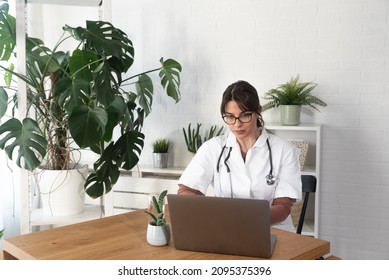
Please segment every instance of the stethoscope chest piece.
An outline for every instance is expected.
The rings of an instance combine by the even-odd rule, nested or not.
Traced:
[[[272,174],[268,174],[265,178],[266,178],[266,183],[269,185],[273,185],[276,181],[276,179]]]

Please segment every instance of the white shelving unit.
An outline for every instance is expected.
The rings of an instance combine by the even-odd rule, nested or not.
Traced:
[[[174,178],[178,179],[184,171],[185,167],[177,167],[159,168],[155,168],[151,166],[143,166],[141,167],[136,167],[131,171],[133,177],[163,177],[170,178],[170,179]]]
[[[135,210],[148,208],[152,196],[160,194],[162,191],[166,190],[170,193],[177,193],[178,187],[176,173],[174,176],[170,175],[166,175],[165,170],[160,173],[155,173],[159,171],[152,170],[152,176],[132,176],[129,174],[123,174],[115,185],[113,191],[113,208],[114,214],[116,214]],[[146,175],[144,172],[142,175]]]
[[[93,219],[100,218],[104,216],[104,211],[102,207],[95,205],[86,204],[83,212],[82,213],[69,216],[60,217],[56,216],[54,217],[44,212],[43,209],[36,209],[31,212],[31,227],[40,226],[60,226],[87,221]]]
[[[303,227],[302,234],[316,237],[319,237],[319,226],[320,180],[321,134],[321,124],[303,124],[296,126],[285,126],[278,124],[269,124],[265,127],[275,134],[285,139],[294,140],[303,140],[309,142],[309,147],[304,167],[301,174],[314,175],[317,179],[316,193],[310,196],[304,225]]]

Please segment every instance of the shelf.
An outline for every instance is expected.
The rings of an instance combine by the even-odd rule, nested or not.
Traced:
[[[296,126],[285,126],[278,123],[268,123],[264,127],[273,133],[286,140],[301,140],[309,142],[309,148],[305,160],[304,168],[301,172],[302,175],[314,175],[317,179],[316,192],[314,196],[310,197],[307,210],[307,214],[302,231],[302,234],[310,236],[319,237],[319,222],[320,214],[319,216],[320,202],[320,179],[321,145],[321,134],[322,124],[307,124],[303,123]]]
[[[101,206],[99,205],[85,205],[84,211],[78,214],[69,216],[59,216],[55,217],[48,214],[44,212],[43,208],[33,209],[31,213],[30,221],[32,226],[59,225],[72,224],[99,218],[103,217]]]
[[[141,166],[139,167],[135,167],[131,170],[133,174],[133,176],[142,177],[152,177],[153,175],[159,177],[172,177],[178,179],[184,171],[185,167],[177,167],[159,168],[155,168],[151,166]]]
[[[303,225],[302,232],[303,235],[312,236],[316,235],[313,233],[315,232],[314,229],[314,221],[312,220],[305,220]]]
[[[312,175],[316,176],[316,170],[314,166],[310,165],[305,165],[303,170],[301,172],[302,175]]]
[[[279,123],[268,123],[270,124],[265,124],[265,128],[271,130],[275,129],[278,130],[300,131],[317,131],[322,126],[319,124],[302,124],[294,126],[288,126],[282,125]]]

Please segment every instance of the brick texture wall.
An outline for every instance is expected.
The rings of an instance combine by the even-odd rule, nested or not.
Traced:
[[[389,259],[389,243],[387,239],[389,232],[388,206],[389,192],[389,112],[389,2],[384,0],[317,0],[313,1],[301,0],[239,0],[153,1],[149,0],[127,1],[113,1],[113,22],[127,32],[135,45],[137,69],[153,67],[161,56],[177,58],[182,64],[182,100],[178,105],[157,91],[153,111],[145,124],[146,144],[141,160],[142,164],[152,164],[150,141],[156,138],[166,136],[174,140],[174,150],[170,165],[185,166],[192,156],[186,150],[182,129],[190,123],[202,122],[204,127],[213,124],[222,124],[219,114],[219,105],[222,92],[231,83],[239,79],[249,80],[261,94],[299,73],[302,80],[318,82],[316,94],[329,105],[310,116],[303,113],[302,121],[306,123],[323,123],[321,184],[320,237],[331,241],[331,252],[345,259]],[[278,119],[278,111],[265,112],[265,121],[275,123]]]

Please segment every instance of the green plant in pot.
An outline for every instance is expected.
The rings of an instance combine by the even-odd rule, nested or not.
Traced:
[[[327,104],[319,98],[313,95],[313,91],[317,86],[317,84],[312,82],[299,82],[299,74],[295,77],[292,77],[289,82],[282,84],[277,87],[266,92],[263,98],[266,100],[270,100],[262,106],[263,111],[281,106],[281,124],[286,125],[298,125],[300,122],[300,114],[302,105],[308,107],[307,113],[311,113],[310,108],[319,111],[318,106],[327,106]]]
[[[171,144],[169,140],[165,138],[160,138],[162,139],[157,139],[152,142],[153,152],[153,164],[154,168],[165,168],[167,167],[168,159],[168,154]]]
[[[150,209],[145,211],[152,219],[148,224],[147,233],[147,240],[151,245],[158,246],[162,246],[168,244],[170,241],[170,237],[171,237],[169,224],[166,221],[164,215],[164,205],[168,190],[164,190],[164,191],[160,193],[158,197],[154,196],[151,197],[151,202]]]
[[[0,240],[2,238],[4,233],[5,229],[1,229],[3,230],[0,230]]]
[[[0,127],[0,148],[5,150],[7,156],[21,168],[32,171],[40,167],[50,170],[68,170],[73,156],[79,149],[89,149],[97,154],[98,159],[94,163],[84,185],[86,193],[93,198],[98,198],[109,192],[118,179],[121,169],[130,170],[137,164],[144,145],[145,136],[141,131],[145,117],[150,114],[153,100],[154,84],[151,73],[158,74],[163,90],[177,103],[180,99],[180,79],[181,65],[173,59],[160,59],[160,65],[150,70],[134,75],[128,75],[133,64],[135,51],[132,42],[125,33],[108,22],[98,21],[86,21],[86,27],[63,26],[64,33],[53,48],[49,48],[39,39],[26,36],[26,75],[16,72],[12,62],[16,55],[16,19],[7,12],[8,5],[1,5],[0,10],[0,58],[3,62],[0,66],[6,84],[0,87],[0,118],[3,118]],[[27,111],[25,117],[21,120],[14,116],[14,110],[17,108],[20,94],[27,98]],[[75,40],[79,44],[75,49],[65,52],[58,49],[67,40]],[[27,92],[17,92],[15,76],[27,83]],[[8,61],[10,66],[5,66],[4,61]]]
[[[156,153],[168,153],[169,151],[171,142],[168,139],[164,138],[160,138],[162,139],[157,139],[152,142],[153,152]]]
[[[221,135],[224,129],[224,127],[223,126],[219,127],[216,125],[212,125],[208,131],[207,132],[206,131],[204,136],[202,135],[201,128],[202,124],[201,123],[197,123],[196,128],[192,128],[190,123],[187,128],[183,128],[183,132],[188,151],[194,154],[195,154],[201,145],[206,141],[214,137]]]

